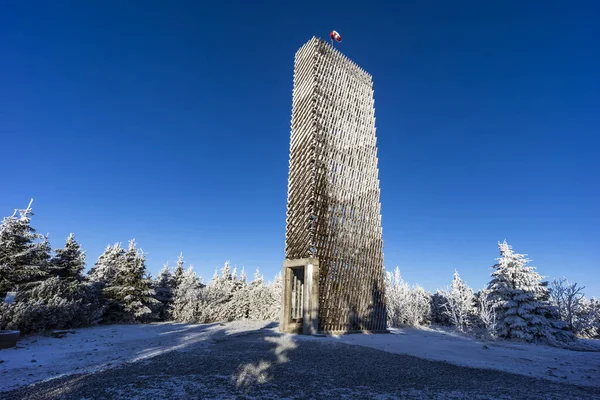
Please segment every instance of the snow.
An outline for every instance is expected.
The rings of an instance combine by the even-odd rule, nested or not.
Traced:
[[[541,345],[503,341],[480,341],[459,334],[438,329],[424,328],[399,328],[390,330],[390,334],[355,334],[321,337],[297,336],[303,340],[326,340],[368,347],[392,353],[409,355],[431,360],[442,361],[457,365],[485,369],[491,369],[560,382],[584,386],[600,387],[600,340],[580,340],[589,348],[594,348],[598,351],[573,351]]]
[[[80,329],[60,339],[46,336],[30,336],[20,339],[16,348],[2,349],[0,355],[0,392],[10,390],[17,387],[70,374],[93,372],[156,356],[172,350],[185,351],[187,346],[208,344],[214,339],[225,335],[240,334],[266,327],[270,321],[248,321],[227,322],[223,327],[219,324],[201,324],[165,323],[134,325],[111,325]]]

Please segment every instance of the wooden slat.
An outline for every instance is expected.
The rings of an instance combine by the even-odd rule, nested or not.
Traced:
[[[319,258],[319,331],[384,330],[386,322],[383,279],[383,262],[380,196],[372,79],[370,75],[325,42],[314,37],[297,52],[295,62],[291,129],[286,238],[286,259],[313,257]],[[296,313],[301,303],[302,298],[294,298]]]

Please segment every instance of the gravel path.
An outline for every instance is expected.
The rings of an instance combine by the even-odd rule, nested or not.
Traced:
[[[192,346],[184,351],[172,351],[149,359],[126,364],[121,367],[91,374],[73,375],[0,394],[0,398],[7,399],[211,399],[392,399],[401,398],[464,399],[600,399],[600,389],[574,386],[502,372],[461,367],[442,362],[424,360],[411,356],[389,353],[364,347],[314,340],[296,340],[292,335],[280,335],[268,330],[260,330],[242,334],[214,337],[208,345]]]

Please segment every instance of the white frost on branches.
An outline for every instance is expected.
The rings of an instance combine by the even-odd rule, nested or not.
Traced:
[[[497,327],[498,332],[501,337],[530,341],[538,339],[543,339],[554,343],[559,335],[561,340],[565,340],[568,336],[561,328],[561,323],[552,316],[553,310],[549,300],[549,292],[542,282],[542,276],[536,272],[535,268],[528,265],[529,261],[524,254],[514,253],[510,245],[505,241],[499,244],[500,256],[493,267],[492,278],[488,285],[492,299],[497,303],[498,316]]]
[[[386,277],[385,281],[386,289],[386,301],[388,316],[388,325],[392,327],[397,327],[403,325],[417,326],[426,324],[430,321],[431,307],[431,295],[418,285],[411,287],[402,279],[399,268],[397,266],[393,273],[386,271]]]
[[[445,300],[442,305],[445,315],[448,316],[452,324],[458,329],[462,331],[466,330],[470,323],[470,320],[474,313],[474,309],[473,302],[474,298],[473,291],[460,277],[456,269],[454,272],[453,281],[450,289],[447,288],[440,291]]]

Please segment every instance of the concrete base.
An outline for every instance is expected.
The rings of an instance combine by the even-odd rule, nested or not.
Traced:
[[[319,261],[315,258],[303,258],[305,259],[285,260],[283,264],[283,277],[284,279],[282,304],[283,302],[280,330],[286,333],[316,334],[318,332],[319,298]],[[293,274],[293,269],[304,269],[303,308],[303,316],[301,321],[295,321],[291,319],[291,305]]]
[[[18,339],[20,335],[20,331],[16,330],[0,330],[0,349],[15,347],[17,343]]]

